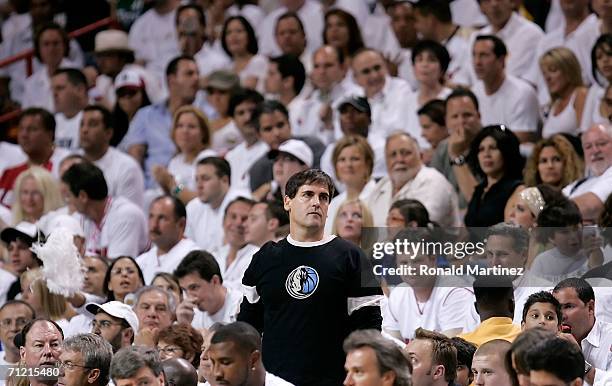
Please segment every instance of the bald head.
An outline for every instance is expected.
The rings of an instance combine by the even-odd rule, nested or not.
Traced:
[[[333,46],[325,45],[315,51],[313,55],[313,68],[311,74],[311,79],[313,84],[316,88],[325,92],[330,92],[334,85],[338,83],[344,78],[346,70],[344,63],[344,58],[341,51]]]
[[[612,164],[612,127],[608,124],[599,124],[593,126],[583,133],[582,138],[582,145],[587,168],[596,176],[601,176]]]
[[[384,58],[379,52],[371,49],[365,49],[358,52],[354,57],[352,63],[353,74],[357,84],[363,88],[367,97],[372,98],[382,90],[385,84],[385,79],[388,72]]]
[[[196,369],[186,360],[182,358],[171,358],[162,362],[163,369],[165,374],[168,385],[197,386],[198,382],[198,375]]]

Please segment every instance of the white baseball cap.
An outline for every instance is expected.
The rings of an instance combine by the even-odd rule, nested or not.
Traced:
[[[289,139],[281,144],[278,149],[269,151],[268,156],[269,159],[275,159],[280,153],[284,153],[289,154],[304,163],[308,168],[312,168],[314,156],[312,151],[308,145],[304,141],[293,139]]]
[[[96,34],[95,39],[95,52],[98,53],[113,51],[119,51],[132,52],[133,54],[133,49],[129,45],[129,41],[128,34],[121,30],[115,30],[105,30],[100,32]]]
[[[118,74],[115,80],[114,85],[115,91],[125,87],[128,87],[136,89],[144,89],[145,87],[144,77],[141,71],[131,68],[129,69],[125,69]]]
[[[111,301],[101,305],[96,303],[88,303],[85,309],[94,315],[101,311],[106,313],[111,316],[121,319],[125,320],[132,329],[136,335],[139,329],[139,324],[137,316],[131,307],[119,301]]]

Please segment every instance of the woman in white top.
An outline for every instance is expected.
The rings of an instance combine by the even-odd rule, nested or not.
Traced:
[[[178,109],[174,116],[171,137],[178,149],[178,153],[170,161],[167,169],[161,166],[154,167],[153,174],[159,184],[166,193],[176,195],[186,204],[197,195],[195,183],[195,172],[197,161],[210,156],[216,156],[216,152],[209,149],[211,136],[208,121],[204,114],[191,104]]]
[[[592,67],[591,69],[593,78],[596,82],[590,86],[587,96],[580,130],[584,131],[595,124],[609,122],[612,111],[612,93],[610,93],[610,86],[612,83],[612,34],[603,34],[596,41],[591,52]]]
[[[258,49],[257,39],[254,31],[250,23],[242,16],[232,16],[226,19],[223,29],[221,40],[223,49],[232,59],[233,70],[240,78],[242,86],[246,88],[261,90],[267,69],[267,58],[261,55],[257,55]]]
[[[571,50],[563,47],[556,47],[546,52],[539,60],[540,67],[551,97],[551,102],[544,113],[544,125],[542,131],[542,138],[548,138],[557,133],[565,133],[577,136],[580,131],[580,127],[587,91],[583,85],[580,65],[576,57]]]
[[[418,90],[408,98],[406,102],[407,108],[411,109],[411,121],[407,126],[411,135],[418,140],[420,146],[424,148],[429,148],[430,144],[422,135],[422,130],[418,116],[418,110],[430,101],[437,99],[444,100],[453,91],[449,88],[444,86],[445,80],[445,75],[450,62],[450,55],[444,46],[432,40],[422,40],[412,49],[412,61],[414,68],[415,77],[418,83]]]
[[[331,202],[328,209],[328,216],[325,227],[325,234],[332,234],[332,228],[335,222],[336,214],[344,201],[352,201],[359,199],[365,201],[375,186],[375,181],[371,179],[374,162],[374,154],[372,149],[366,139],[361,136],[355,135],[350,135],[344,137],[338,141],[333,151],[332,160],[337,178],[342,183],[346,185],[346,190],[334,198]]]
[[[12,209],[12,220],[13,224],[17,224],[23,221],[35,223],[44,215],[63,206],[63,201],[58,182],[46,169],[38,166],[33,166],[20,174],[15,183],[13,191],[16,195]]]

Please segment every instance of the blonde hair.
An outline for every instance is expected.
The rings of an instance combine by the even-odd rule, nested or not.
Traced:
[[[23,220],[25,216],[20,201],[20,193],[23,184],[26,179],[31,178],[34,180],[43,197],[43,215],[64,205],[61,194],[59,184],[49,171],[39,166],[32,166],[24,171],[17,177],[13,190],[15,197],[12,210],[13,223],[17,224]]]
[[[561,188],[582,177],[584,168],[583,161],[578,155],[571,143],[563,135],[557,134],[550,138],[540,140],[535,146],[531,156],[527,161],[524,173],[524,178],[525,184],[529,187],[535,186],[542,183],[538,168],[540,154],[545,147],[553,147],[561,155],[563,166],[562,176],[558,187]]]
[[[368,181],[372,175],[374,164],[374,153],[370,145],[364,137],[357,135],[347,135],[338,140],[333,150],[332,157],[332,162],[336,176],[338,175],[337,169],[336,165],[341,152],[346,148],[352,146],[356,146],[361,152],[367,167],[366,181]]]
[[[56,321],[65,318],[68,310],[67,300],[64,296],[54,294],[50,292],[42,275],[42,271],[39,267],[35,269],[28,270],[21,274],[21,281],[29,281],[32,292],[32,295],[36,297],[41,308],[42,316],[46,316],[50,319]]]
[[[346,200],[339,206],[334,219],[331,233],[336,235],[338,234],[338,230],[339,214],[345,206],[352,204],[356,204],[360,207],[362,214],[362,228],[370,228],[374,226],[373,217],[371,211],[367,207],[364,202],[359,199],[352,200]],[[363,249],[366,249],[365,240],[361,240],[361,245]]]
[[[209,124],[208,119],[204,113],[199,109],[191,105],[187,105],[179,108],[175,113],[173,118],[173,122],[171,132],[171,138],[176,145],[175,136],[176,128],[178,124],[178,121],[183,114],[190,113],[194,115],[199,125],[202,138],[202,144],[206,148],[210,146],[211,140],[211,132]]]
[[[577,87],[583,86],[582,71],[579,61],[572,51],[564,47],[556,47],[546,52],[540,57],[539,62],[540,68],[542,69],[546,66],[552,66],[558,69],[565,77],[569,86],[573,89]],[[553,101],[560,96],[552,93],[550,94]]]

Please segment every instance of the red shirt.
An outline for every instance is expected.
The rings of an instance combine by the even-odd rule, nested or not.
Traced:
[[[31,165],[27,162],[20,165],[5,170],[0,179],[0,204],[10,208],[13,202],[14,202],[13,191],[12,191],[16,180],[20,174],[28,169]],[[43,167],[50,171],[51,171],[52,167],[52,163],[49,159],[45,164],[41,165]]]

